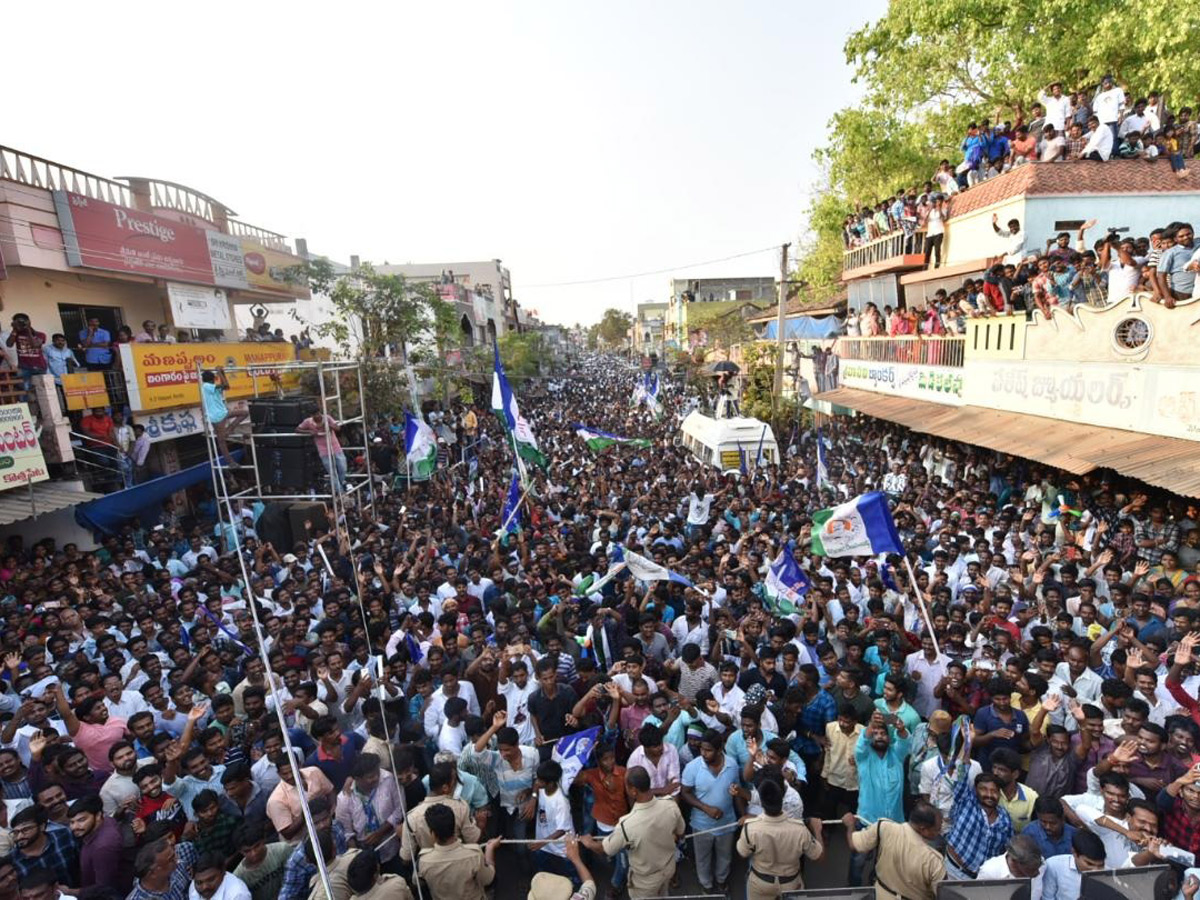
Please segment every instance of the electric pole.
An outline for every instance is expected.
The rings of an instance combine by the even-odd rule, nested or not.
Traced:
[[[777,357],[775,366],[774,393],[777,397],[782,397],[783,385],[785,342],[784,330],[785,320],[785,310],[789,277],[788,270],[788,251],[791,243],[784,243],[781,247],[781,261],[777,318]]]

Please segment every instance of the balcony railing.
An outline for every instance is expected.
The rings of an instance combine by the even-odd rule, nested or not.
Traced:
[[[235,219],[228,219],[228,230],[230,234],[255,240],[267,247],[285,253],[293,253],[284,235]]]
[[[0,146],[0,180],[7,180],[47,190],[69,191],[97,200],[128,207],[133,206],[132,195],[128,187],[118,182],[7,147]]]
[[[965,338],[961,336],[882,336],[861,338],[841,338],[836,348],[840,359],[952,367],[962,367],[964,363]]]
[[[900,230],[883,236],[860,246],[848,249],[844,252],[843,271],[847,271],[900,259],[910,255],[923,256],[925,233],[920,231],[907,235]]]

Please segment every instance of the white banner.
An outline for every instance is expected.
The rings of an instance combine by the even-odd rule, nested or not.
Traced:
[[[232,324],[226,292],[222,289],[168,282],[167,288],[173,323],[177,328],[194,328],[218,330],[225,330],[231,328]]]
[[[863,389],[885,394],[898,395],[948,405],[963,405],[965,369],[956,367],[861,361],[842,358],[840,362],[840,386]]]
[[[202,415],[199,406],[187,409],[134,415],[134,423],[145,426],[147,435],[152,443],[167,441],[202,432]]]

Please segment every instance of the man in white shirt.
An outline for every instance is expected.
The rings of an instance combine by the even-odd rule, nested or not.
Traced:
[[[1025,234],[1021,229],[1021,225],[1018,219],[1009,220],[1006,229],[1000,229],[998,222],[998,214],[993,213],[992,222],[994,231],[1002,240],[1004,244],[1004,250],[1002,262],[1006,265],[1019,266],[1025,257]]]
[[[1045,868],[1041,851],[1031,836],[1017,835],[1010,840],[1006,854],[986,860],[979,869],[975,880],[993,880],[1032,879],[1030,897],[1042,898],[1042,881]]]
[[[1045,123],[1054,127],[1055,131],[1060,133],[1064,131],[1070,118],[1072,110],[1070,98],[1063,94],[1061,82],[1053,82],[1049,87],[1049,95],[1042,93],[1039,98],[1045,109]]]
[[[467,701],[469,715],[480,715],[480,708],[474,688],[471,683],[458,679],[454,673],[446,672],[443,676],[443,686],[437,689],[431,696],[424,714],[424,727],[426,735],[431,739],[436,741],[440,733],[441,727],[445,720],[444,709],[446,701],[452,697],[461,697]]]
[[[138,712],[149,710],[149,706],[140,692],[132,690],[124,690],[120,674],[110,673],[105,676],[102,683],[105,692],[104,703],[108,709],[110,718],[118,718],[127,720],[133,715]]]
[[[1101,123],[1094,114],[1089,120],[1090,133],[1082,153],[1082,158],[1097,161],[1108,161],[1112,153],[1114,141],[1113,129]]]
[[[1111,139],[1116,138],[1116,127],[1125,108],[1127,100],[1124,90],[1116,85],[1111,75],[1105,75],[1102,80],[1100,89],[1093,99],[1092,106],[1094,117],[1109,130]]]
[[[901,461],[893,461],[889,472],[883,476],[883,490],[890,495],[897,496],[901,494],[906,490],[907,484],[907,475],[901,471]]]
[[[1123,138],[1132,131],[1144,136],[1148,130],[1152,130],[1150,120],[1146,113],[1146,100],[1138,99],[1135,104],[1133,111],[1129,112],[1121,123],[1118,130],[1118,136]]]
[[[529,697],[537,691],[537,684],[529,679],[529,665],[523,660],[505,657],[501,664],[498,681],[499,695],[505,699],[508,724],[518,732],[520,744],[524,746],[536,746],[536,736],[528,708]]]

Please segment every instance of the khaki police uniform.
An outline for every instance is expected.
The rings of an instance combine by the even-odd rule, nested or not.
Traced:
[[[803,889],[800,867],[801,856],[816,860],[823,854],[823,846],[803,822],[783,815],[773,816],[763,814],[752,819],[743,827],[736,845],[738,854],[749,859],[750,872],[747,884],[747,900],[773,900],[784,892]]]
[[[486,887],[491,884],[495,876],[495,869],[486,863],[482,848],[477,845],[466,845],[457,840],[449,845],[437,845],[427,850],[422,850],[419,856],[420,875],[428,886],[433,900],[484,900]]]
[[[603,839],[603,849],[610,858],[626,848],[629,855],[628,889],[631,900],[664,896],[675,871],[676,843],[687,829],[677,803],[671,798],[656,798],[649,801],[635,803],[633,809],[619,820],[612,832]]]
[[[403,862],[411,862],[416,848],[421,850],[431,848],[436,844],[425,818],[425,812],[431,807],[439,804],[447,806],[454,812],[457,836],[466,843],[474,843],[478,841],[481,833],[470,812],[466,802],[444,795],[428,796],[421,804],[409,811],[403,824],[400,852],[400,857]]]
[[[945,864],[941,854],[934,850],[910,824],[881,820],[876,823],[851,835],[851,842],[855,851],[863,853],[876,849],[875,877],[876,900],[934,900],[937,884],[946,878]]]

